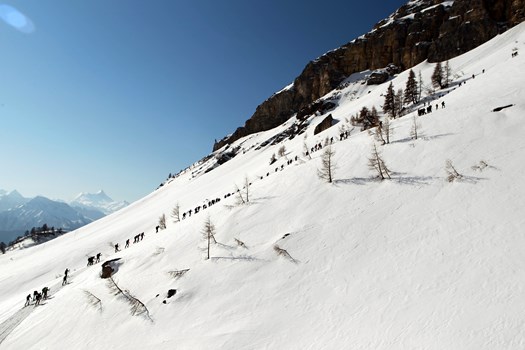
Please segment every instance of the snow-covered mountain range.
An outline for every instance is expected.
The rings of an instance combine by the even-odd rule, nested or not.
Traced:
[[[146,197],[95,222],[46,244],[0,255],[0,349],[389,349],[466,350],[521,349],[525,347],[524,289],[525,237],[523,233],[525,197],[525,137],[525,24],[521,24],[467,53],[450,60],[452,80],[448,88],[431,88],[430,80],[436,64],[424,62],[412,68],[423,77],[424,89],[420,103],[407,105],[406,115],[390,121],[391,135],[387,144],[378,141],[378,128],[363,131],[350,120],[364,107],[381,109],[389,83],[397,90],[404,89],[410,72],[400,72],[381,85],[366,85],[366,72],[347,77],[345,83],[321,98],[335,104],[333,109],[308,115],[303,119],[291,118],[278,127],[238,139],[191,166]],[[103,260],[113,260],[113,283],[100,278],[101,265],[86,266],[87,258],[101,252]],[[331,184],[318,177],[328,147],[334,151],[334,180]],[[52,298],[40,305],[23,307],[27,293],[50,286]],[[391,180],[379,181],[376,169],[369,165],[375,147],[390,171]],[[332,126],[316,135],[313,130],[331,114]],[[167,229],[155,232],[161,216],[166,215]],[[144,232],[146,237],[126,247],[125,242]],[[203,239],[203,231],[214,232],[214,242]],[[64,269],[69,268],[69,283],[62,287]],[[418,110],[431,106],[434,111],[418,117]],[[388,118],[380,113],[384,127]],[[179,207],[180,221],[173,214]]]
[[[129,204],[126,202],[116,202],[106,195],[102,190],[94,194],[83,193],[76,197],[72,202],[68,203],[61,201],[52,200],[42,196],[38,196],[34,198],[25,198],[18,191],[14,190],[9,192],[2,190],[0,193],[0,241],[8,242],[30,230],[34,227],[39,227],[45,224],[68,231],[76,229],[101,218],[110,213],[118,210]]]
[[[103,212],[106,215],[121,209],[129,205],[127,201],[117,202],[112,199],[102,190],[101,190],[93,194],[81,192],[73,201],[72,200],[69,204],[74,207],[79,207],[87,209],[91,209]]]

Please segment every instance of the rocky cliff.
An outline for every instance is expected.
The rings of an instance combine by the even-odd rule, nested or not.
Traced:
[[[253,133],[270,129],[281,124],[300,110],[335,88],[349,75],[369,69],[373,70],[393,64],[403,70],[407,69],[427,59],[431,62],[443,61],[469,51],[525,19],[525,0],[458,0],[452,1],[430,0],[412,0],[400,8],[391,16],[375,25],[372,31],[308,63],[301,74],[294,81],[293,86],[275,94],[258,106],[251,118],[231,135],[215,143],[213,149],[214,151],[240,138]]]

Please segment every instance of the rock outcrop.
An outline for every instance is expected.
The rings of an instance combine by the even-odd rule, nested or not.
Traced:
[[[321,132],[328,129],[329,128],[333,125],[334,121],[332,114],[329,114],[328,116],[324,118],[322,122],[317,125],[314,130],[314,135],[316,135]]]
[[[469,51],[525,19],[525,0],[457,0],[453,1],[430,0],[409,1],[390,17],[380,22],[368,33],[335,50],[330,52],[307,64],[302,73],[294,81],[293,86],[272,96],[257,107],[255,112],[243,127],[239,127],[234,133],[214,144],[214,151],[242,137],[278,126],[298,112],[338,86],[348,75],[366,70],[375,70],[392,64],[403,70],[407,69],[427,59],[431,62],[443,61]]]

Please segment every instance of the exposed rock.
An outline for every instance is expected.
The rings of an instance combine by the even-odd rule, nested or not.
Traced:
[[[304,107],[298,112],[297,113],[296,118],[301,121],[306,119],[310,116],[316,114],[314,113],[318,112],[321,114],[323,114],[330,110],[334,109],[336,106],[336,104],[330,101],[318,100]]]
[[[101,278],[106,279],[111,277],[113,273],[114,270],[108,265],[104,266],[102,266],[102,269]]]
[[[367,85],[377,85],[381,84],[385,82],[389,79],[390,75],[385,71],[373,71],[367,79]]]
[[[233,134],[215,143],[214,150],[250,134],[271,129],[283,123],[296,113],[335,88],[347,77],[356,72],[384,68],[391,64],[405,70],[427,59],[431,62],[443,61],[464,53],[476,47],[525,19],[525,0],[455,0],[451,6],[446,5],[451,3],[438,0],[422,0],[417,2],[409,2],[400,8],[390,17],[378,23],[371,32],[341,47],[330,52],[307,64],[300,76],[295,79],[292,88],[284,90],[272,96],[257,107],[256,111],[243,127],[238,128]]]
[[[118,271],[118,267],[119,265],[117,262],[121,259],[119,258],[118,258],[106,261],[102,264],[102,271],[100,277],[104,279],[111,277],[114,273]]]
[[[329,128],[333,125],[334,120],[332,116],[332,114],[329,114],[324,120],[315,127],[314,131],[314,135],[316,135],[321,132]]]

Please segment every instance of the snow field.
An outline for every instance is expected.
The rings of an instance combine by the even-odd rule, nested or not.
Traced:
[[[323,183],[317,176],[322,150],[312,154],[312,161],[302,155],[304,135],[284,142],[290,158],[297,155],[302,159],[276,172],[283,160],[269,167],[269,158],[282,145],[268,146],[260,150],[249,149],[288,127],[293,120],[280,127],[239,140],[247,151],[208,173],[192,178],[188,172],[129,207],[46,244],[0,256],[0,322],[10,319],[23,304],[25,295],[48,284],[53,298],[37,308],[0,344],[0,349],[55,349],[59,348],[166,349],[519,349],[525,346],[524,288],[525,238],[521,229],[524,224],[525,184],[523,178],[525,92],[522,87],[525,77],[523,56],[510,58],[513,47],[524,48],[525,28],[522,24],[467,54],[449,61],[460,81],[478,75],[436,101],[445,101],[447,107],[417,119],[421,126],[421,139],[410,140],[411,114],[393,122],[393,142],[380,148],[386,163],[393,172],[393,180],[378,182],[366,166],[374,136],[354,131],[348,140],[333,143],[337,168],[334,184]],[[103,259],[122,258],[115,280],[148,306],[154,323],[141,316],[130,316],[129,305],[109,290],[99,275],[100,266],[85,267],[87,257],[102,251]],[[387,84],[365,89],[359,86],[358,98],[341,99],[339,107],[330,113],[341,123],[364,106],[380,108]],[[183,212],[217,196],[221,202],[175,225],[168,214],[178,201]],[[202,226],[208,214],[217,228],[218,245],[211,246],[211,260],[204,260]],[[238,184],[241,188],[245,175],[252,181],[250,205],[234,205],[236,197],[222,198]],[[338,141],[339,124],[314,137],[312,128],[326,116],[316,116],[307,132],[306,142],[310,147],[331,135]],[[465,178],[452,183],[446,183],[445,162],[448,158]],[[59,289],[53,288],[66,266],[71,269],[71,284]],[[124,240],[144,231],[145,240],[124,250]],[[102,299],[102,311],[88,303],[84,289]],[[156,234],[154,228],[162,212],[168,217],[168,228]],[[418,66],[427,84],[434,65],[424,62]],[[297,263],[275,254],[273,245],[286,249]],[[167,272],[187,268],[191,270],[181,279],[172,279]],[[405,87],[406,71],[393,80],[396,89]],[[471,169],[483,159],[490,166],[481,171]],[[490,112],[493,108],[509,104],[516,105],[497,113]],[[179,290],[175,296],[166,300],[166,291],[171,288]],[[115,254],[110,244],[119,242],[122,251]],[[234,238],[242,240],[248,248],[237,247]],[[357,86],[351,85],[341,93],[350,93]]]

